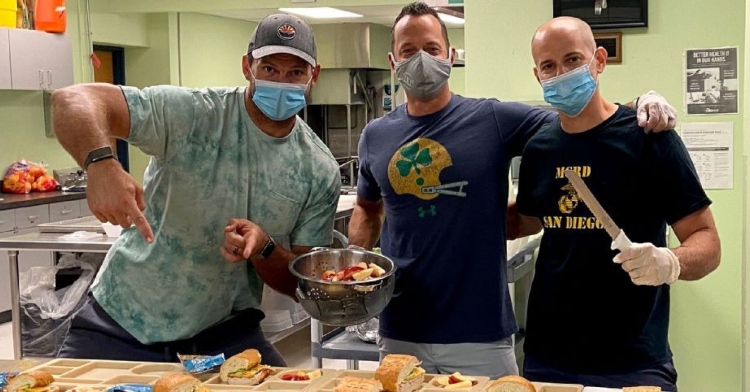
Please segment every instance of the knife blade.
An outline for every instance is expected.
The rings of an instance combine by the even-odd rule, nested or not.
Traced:
[[[580,176],[574,170],[566,169],[564,172],[565,177],[569,180],[579,196],[584,202],[612,239],[612,249],[624,250],[631,247],[632,244],[623,231],[617,225],[598,201]]]

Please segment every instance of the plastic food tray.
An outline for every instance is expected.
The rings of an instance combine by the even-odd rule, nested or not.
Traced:
[[[331,377],[316,385],[316,391],[327,392],[333,392],[340,381],[347,376],[371,379],[374,378],[374,371],[344,370],[339,371]],[[423,387],[417,390],[421,392],[442,392],[446,391],[445,389],[437,385],[434,381],[435,377],[446,376],[444,375],[436,375],[428,374],[425,375]],[[489,377],[470,376],[478,381],[478,384],[471,388],[447,390],[448,391],[478,392],[483,391],[485,386],[489,380]]]
[[[99,360],[56,359],[28,370],[41,370],[46,371],[53,375],[55,379],[54,385],[59,387],[61,391],[67,391],[77,387],[91,387],[103,390],[118,384],[131,383],[153,385],[159,377],[165,374],[185,371],[180,363],[159,363]],[[280,378],[285,373],[301,371],[308,372],[316,369],[297,369],[272,367],[277,373],[269,377],[262,384],[254,386],[225,384],[221,380],[218,373],[210,373],[195,375],[211,391],[263,391],[286,392],[308,392],[320,390],[319,386],[337,375],[340,370],[322,369],[322,377],[309,381],[285,381]]]
[[[584,387],[583,385],[575,384],[568,384],[548,383],[532,382],[537,392],[582,392]]]

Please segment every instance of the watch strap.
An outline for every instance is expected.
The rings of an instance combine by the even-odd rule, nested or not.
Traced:
[[[86,170],[90,164],[106,159],[114,159],[115,157],[113,150],[109,146],[105,146],[93,150],[88,153],[85,160],[83,165],[83,169]]]

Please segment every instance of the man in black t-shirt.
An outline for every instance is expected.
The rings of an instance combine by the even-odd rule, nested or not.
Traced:
[[[521,235],[544,230],[528,306],[524,375],[531,380],[617,388],[636,385],[659,385],[665,390],[676,390],[676,375],[667,338],[669,318],[669,285],[678,280],[698,280],[719,266],[720,243],[709,207],[711,203],[701,186],[694,167],[681,140],[674,131],[652,134],[638,132],[636,116],[632,110],[609,102],[600,95],[597,80],[605,67],[607,56],[605,48],[597,48],[590,27],[578,18],[555,18],[538,29],[532,43],[535,74],[543,87],[545,100],[560,112],[560,119],[540,130],[527,144],[522,157],[517,208],[521,218]],[[616,246],[564,176],[565,168],[577,171],[608,213],[633,242],[631,246],[619,246],[619,253],[611,248]],[[682,245],[673,249],[666,248],[666,224],[671,226]]]

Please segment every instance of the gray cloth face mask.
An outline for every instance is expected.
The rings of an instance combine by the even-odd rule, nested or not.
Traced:
[[[441,59],[433,56],[422,50],[421,50],[405,60],[395,63],[396,76],[405,90],[419,99],[426,100],[435,97],[440,90],[444,87],[448,80],[451,70],[451,59]],[[396,58],[391,54],[394,59]]]

